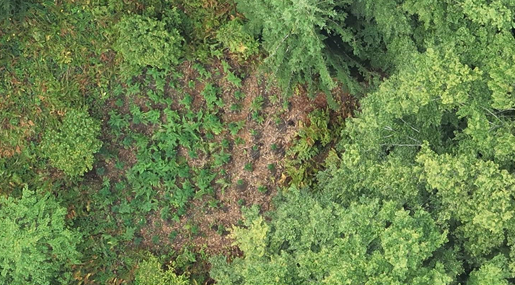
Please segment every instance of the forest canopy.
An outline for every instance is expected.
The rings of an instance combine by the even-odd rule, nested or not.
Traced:
[[[515,276],[515,2],[506,0],[413,1],[407,0],[318,0],[192,1],[178,0],[22,1],[6,0],[0,8],[0,284],[357,284],[512,284]]]

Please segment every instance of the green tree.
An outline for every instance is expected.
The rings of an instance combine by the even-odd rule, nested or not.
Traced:
[[[425,1],[415,3],[406,1],[392,9],[391,15],[379,14],[383,9],[376,5],[390,6],[390,1],[363,3],[369,17],[390,17],[398,14],[401,24],[383,28],[409,42],[391,58],[395,72],[361,102],[361,111],[355,119],[349,120],[343,133],[343,139],[329,169],[318,175],[319,187],[347,206],[364,197],[391,200],[403,207],[412,209],[424,205],[429,211],[441,231],[446,231],[466,270],[463,278],[472,282],[486,282],[496,272],[502,272],[493,284],[503,284],[505,278],[510,278],[514,274],[507,269],[513,262],[513,221],[514,191],[513,168],[515,142],[512,111],[513,44],[515,40],[502,13],[513,10],[511,4],[499,1],[494,4],[468,2],[460,4],[443,1],[431,6]],[[406,21],[407,27],[401,22],[416,14],[420,22]],[[396,43],[385,41],[394,50]],[[387,25],[386,19],[374,19]],[[500,256],[495,262],[491,261],[493,256]],[[500,17],[492,19],[490,12]]]
[[[440,231],[429,213],[419,208],[408,211],[401,208],[392,202],[381,202],[367,199],[354,203],[346,208],[332,201],[328,195],[313,196],[305,191],[291,189],[273,214],[272,221],[268,224],[254,212],[246,221],[246,228],[234,228],[232,234],[237,244],[245,253],[245,258],[237,258],[228,264],[223,257],[213,258],[211,276],[221,284],[310,284],[314,283],[337,284],[450,284],[462,270],[460,264],[453,256],[453,251],[445,247],[448,233]]]
[[[51,193],[41,194],[25,188],[21,199],[0,197],[0,284],[10,285],[35,284],[69,284],[71,276],[69,266],[78,263],[79,253],[75,250],[76,244],[80,241],[79,236],[68,228],[65,223],[66,209],[60,206]]]
[[[102,143],[98,138],[100,131],[100,127],[99,123],[92,119],[87,112],[72,109],[67,112],[59,126],[55,129],[48,130],[44,135],[41,144],[41,148],[43,155],[49,159],[52,165],[71,177],[83,175],[86,171],[91,170],[94,162],[94,154],[99,151]]]
[[[365,1],[355,1],[342,8],[355,18],[345,22],[349,27],[362,22],[353,35],[359,39],[370,38],[371,50],[365,44],[364,51],[372,59],[370,66],[381,66],[391,75],[360,101],[360,111],[356,117],[347,121],[337,150],[331,153],[327,162],[327,170],[318,174],[315,190],[342,209],[343,213],[333,210],[326,216],[315,216],[306,208],[296,207],[292,200],[281,201],[270,225],[248,226],[260,233],[265,233],[263,254],[256,258],[251,249],[244,259],[237,259],[228,267],[214,267],[213,276],[230,284],[259,283],[303,283],[307,279],[332,283],[344,282],[364,284],[455,284],[459,282],[474,284],[505,284],[513,275],[515,264],[514,198],[515,125],[513,113],[514,43],[513,26],[514,4],[509,1]],[[338,246],[326,247],[311,243],[327,224],[333,229],[340,220],[348,221],[335,236],[324,240],[346,240]],[[383,218],[381,226],[368,225],[357,229],[361,222],[356,222],[345,211],[360,213],[359,217],[370,222],[376,221],[385,208],[392,209],[394,218]],[[278,225],[288,206],[295,218]],[[419,226],[446,237],[431,239],[436,235],[420,234]],[[312,256],[318,257],[322,252],[333,253],[305,263],[296,261]],[[241,248],[248,243],[235,230],[235,236]],[[422,257],[402,256],[406,249]],[[294,240],[304,231],[308,232],[304,239]],[[363,205],[372,206],[376,203],[376,208],[364,211]],[[318,224],[317,231],[310,231],[311,224]],[[374,241],[369,244],[355,242],[354,237],[360,241]],[[323,213],[324,206],[316,208],[316,213]],[[300,205],[310,205],[314,202],[302,201]],[[258,233],[246,232],[250,236],[257,237]],[[346,261],[349,255],[353,257],[352,263]],[[215,264],[225,264],[220,260],[214,260]],[[383,50],[385,55],[374,54]]]
[[[326,1],[310,0],[300,1],[286,0],[260,0],[258,1],[237,1],[239,10],[244,13],[248,21],[248,27],[253,33],[261,35],[263,47],[268,54],[266,61],[269,70],[277,76],[278,83],[286,92],[290,92],[299,83],[307,83],[310,87],[315,88],[313,80],[317,75],[322,88],[330,95],[329,91],[337,85],[331,76],[336,75],[344,83],[345,87],[353,92],[358,92],[360,87],[350,75],[350,68],[356,68],[364,74],[369,74],[360,63],[359,51],[361,46],[360,40],[355,36],[352,28],[346,26],[345,22],[348,17],[346,9],[353,1],[345,0],[330,0]],[[332,97],[328,97],[331,107],[337,107]]]

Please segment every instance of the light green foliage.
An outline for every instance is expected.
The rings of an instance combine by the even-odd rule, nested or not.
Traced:
[[[53,166],[61,170],[70,177],[74,177],[79,176],[92,169],[94,158],[94,154],[100,149],[102,142],[98,139],[100,128],[99,123],[90,118],[87,112],[72,109],[68,110],[61,123],[54,129],[48,130],[44,135],[41,144],[41,150],[44,156],[48,158]]]
[[[176,9],[166,11],[168,11],[160,20],[143,15],[132,15],[123,17],[116,27],[118,34],[118,39],[114,47],[117,52],[121,53],[129,65],[143,67],[150,66],[163,69],[167,69],[179,63],[183,53],[182,45],[184,40],[178,29],[180,22],[180,18]]]
[[[168,268],[165,270],[162,269],[162,265],[156,257],[152,256],[145,260],[139,263],[136,272],[135,284],[138,285],[186,285],[190,284],[187,277],[183,275],[176,275],[173,270],[173,268]]]
[[[61,207],[52,194],[39,194],[25,188],[21,199],[0,197],[0,284],[10,285],[19,284],[39,284],[43,285],[58,284],[68,284],[71,280],[71,271],[70,266],[78,263],[79,254],[75,249],[80,237],[66,227],[65,218],[67,212],[65,208]]]
[[[222,43],[225,48],[228,48],[231,53],[234,53],[241,57],[244,60],[258,52],[259,45],[253,37],[253,36],[246,32],[243,27],[242,22],[236,19],[228,22],[219,28],[216,37],[218,41]]]
[[[441,247],[447,242],[446,233],[439,230],[429,213],[421,209],[407,211],[390,202],[381,203],[376,200],[365,200],[345,208],[338,204],[330,201],[327,196],[314,197],[304,191],[291,189],[275,212],[271,224],[266,224],[261,216],[245,221],[246,228],[234,228],[232,234],[237,244],[245,253],[245,258],[236,258],[231,264],[227,264],[223,258],[214,258],[211,276],[221,284],[309,284],[313,283],[332,284],[432,284],[450,284],[455,276],[451,266],[457,266],[450,252]],[[449,258],[434,258],[448,254]]]
[[[386,23],[386,18],[375,19],[386,24],[382,27],[400,38],[405,34],[415,33],[411,44],[396,47],[396,57],[391,59],[399,68],[373,92],[360,102],[361,110],[357,118],[347,121],[339,151],[331,157],[329,170],[318,174],[318,188],[332,193],[333,197],[347,206],[364,197],[392,200],[400,206],[412,208],[425,204],[441,231],[449,231],[449,246],[458,253],[465,268],[470,268],[465,277],[472,284],[502,284],[513,275],[505,270],[513,261],[513,220],[514,208],[513,152],[515,145],[512,114],[506,110],[512,110],[510,85],[513,66],[512,56],[514,39],[506,26],[486,15],[472,14],[469,6],[489,10],[488,5],[469,2],[464,6],[452,3],[431,5],[427,1],[417,2],[406,1],[388,14],[388,20],[394,15],[401,21],[411,14],[417,15],[421,21],[428,23],[415,30],[401,23],[397,26]],[[368,2],[371,14],[380,12],[390,5],[390,1]],[[495,12],[511,10],[511,5],[498,3]],[[393,39],[389,44],[397,45]],[[383,17],[387,14],[375,15]]]
[[[469,156],[438,155],[431,151],[425,146],[418,156],[417,161],[422,164],[423,172],[420,178],[427,181],[428,190],[437,189],[435,197],[439,199],[438,217],[447,223],[451,219],[459,221],[460,225],[456,228],[454,233],[458,239],[462,241],[465,250],[470,256],[475,258],[491,254],[493,250],[498,248],[504,244],[506,233],[512,226],[515,210],[515,200],[513,195],[515,188],[515,178],[505,170],[501,170],[493,161],[485,161]]]
[[[497,285],[505,285],[509,284],[508,280],[512,275],[506,266],[507,260],[505,256],[501,255],[498,255],[483,264],[479,270],[476,270],[471,273],[468,285],[494,284]]]

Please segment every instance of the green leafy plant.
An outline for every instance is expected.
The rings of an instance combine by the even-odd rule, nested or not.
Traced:
[[[230,110],[233,112],[237,112],[241,111],[242,107],[243,106],[239,103],[233,103],[232,105],[231,103]]]
[[[242,23],[238,19],[234,19],[221,26],[217,33],[216,37],[219,42],[223,44],[224,47],[229,49],[230,52],[236,54],[244,60],[258,52],[259,45],[252,35],[251,35],[244,30]]]
[[[197,174],[195,178],[195,184],[198,188],[199,190],[196,196],[200,197],[205,194],[210,194],[214,191],[211,185],[213,180],[217,175],[218,174],[214,173],[210,171],[212,170],[205,168],[198,171],[197,170]]]
[[[226,229],[224,225],[223,224],[219,224],[217,227],[217,230],[216,231],[218,235],[224,235],[226,231]]]
[[[130,125],[129,120],[130,117],[127,114],[123,115],[118,112],[115,110],[110,110],[109,113],[109,119],[108,123],[110,127],[119,132],[124,130]]]
[[[234,86],[238,88],[241,88],[242,84],[242,79],[240,78],[236,75],[233,72],[229,71],[226,76],[226,80]]]
[[[224,178],[220,178],[215,181],[216,184],[219,185],[219,186],[222,191],[222,193],[224,193],[223,191],[228,188],[231,184],[229,180],[228,182],[228,179]]]
[[[193,102],[193,97],[189,94],[185,94],[183,99],[181,101],[180,99],[180,104],[181,104],[186,107],[187,110],[191,109]]]
[[[235,144],[238,145],[243,145],[245,144],[245,140],[242,138],[238,136],[238,137],[235,138],[234,141],[235,139]]]
[[[238,134],[241,129],[245,126],[245,121],[239,121],[237,122],[232,122],[228,124],[228,128],[231,134],[232,135],[234,136]]]
[[[209,114],[204,117],[203,125],[202,125],[207,131],[211,131],[213,134],[218,135],[222,133],[223,130],[224,132],[224,127],[222,123],[218,117],[214,114]]]
[[[309,178],[311,173],[316,172],[318,167],[321,167],[312,159],[316,156],[330,143],[333,134],[337,133],[339,128],[338,124],[334,124],[332,129],[330,129],[329,118],[329,111],[317,110],[309,114],[310,124],[309,126],[301,126],[301,128],[297,134],[298,139],[292,147],[288,149],[287,154],[289,158],[285,165],[285,169],[292,179],[291,184],[301,186],[310,184],[313,182]]]
[[[69,284],[72,280],[72,271],[71,266],[79,263],[79,254],[76,249],[77,244],[80,243],[80,236],[69,229],[66,224],[65,219],[67,212],[65,208],[61,207],[52,194],[40,194],[25,187],[21,198],[17,199],[13,197],[7,198],[0,196],[0,245],[0,265],[1,271],[0,284]]]
[[[163,16],[161,20],[142,15],[136,15],[124,16],[119,23],[115,26],[119,36],[114,47],[116,51],[122,54],[124,58],[130,65],[142,67],[150,66],[165,69],[178,64],[183,53],[182,47],[184,40],[178,29],[181,22],[179,15],[176,9],[167,10],[167,14]]]
[[[27,13],[29,9],[34,8],[42,8],[38,2],[33,0],[23,1],[9,0],[5,0],[0,6],[0,22],[5,21],[12,17],[18,19],[22,18]]]
[[[99,124],[94,120],[90,118],[88,112],[71,109],[66,114],[58,127],[49,130],[45,133],[41,142],[41,150],[44,156],[49,158],[51,164],[71,177],[79,176],[92,169],[94,159],[94,155],[100,148],[102,143],[98,138],[100,130]]]
[[[146,260],[140,262],[136,271],[135,284],[138,285],[167,285],[171,284],[178,285],[186,285],[190,284],[187,275],[175,275],[173,267],[169,267],[164,271],[162,265],[157,258],[153,256],[149,256]]]
[[[204,98],[206,101],[207,106],[209,110],[214,110],[216,106],[217,107],[223,107],[224,105],[222,98],[218,97],[219,89],[211,84],[212,83],[206,83],[205,87],[204,88],[201,93]]]
[[[231,153],[227,153],[223,151],[213,155],[214,159],[213,165],[214,167],[218,167],[222,166],[227,163],[230,162],[231,158]]]
[[[202,78],[206,79],[210,79],[212,76],[212,74],[211,73],[207,71],[205,67],[199,63],[195,63],[193,66],[193,67],[199,74]]]
[[[252,101],[250,107],[250,111],[254,112],[258,112],[262,110],[264,103],[264,97],[261,95],[257,95]]]
[[[251,172],[254,170],[253,165],[252,163],[246,163],[244,167],[244,170]]]
[[[256,111],[251,114],[253,120],[258,124],[262,124],[264,122],[264,118],[261,114],[260,112]]]
[[[237,100],[243,100],[246,96],[246,94],[239,90],[238,90],[234,92],[234,98]]]
[[[265,186],[261,185],[260,184],[257,188],[258,191],[262,193],[266,193],[268,190],[269,189]]]

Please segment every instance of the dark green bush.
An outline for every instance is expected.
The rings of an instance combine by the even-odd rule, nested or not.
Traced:
[[[318,85],[327,93],[329,106],[336,108],[337,104],[330,95],[329,91],[337,86],[333,78],[335,74],[353,94],[361,89],[351,74],[351,70],[360,68],[359,59],[352,54],[358,54],[361,44],[356,37],[352,28],[347,26],[346,21],[349,15],[345,12],[352,1],[346,0],[333,0],[325,1],[311,0],[305,1],[285,0],[260,0],[258,1],[238,1],[238,8],[248,18],[248,28],[262,38],[262,46],[269,55],[265,61],[268,70],[276,76],[279,84],[287,94],[291,94],[298,83],[306,83],[313,92]],[[327,42],[334,41],[338,44],[338,54],[331,51]],[[317,84],[313,81],[318,78]]]
[[[165,69],[178,64],[183,54],[183,44],[184,40],[178,28],[181,22],[179,14],[176,9],[172,9],[162,16],[161,20],[142,15],[126,15],[116,26],[118,33],[118,38],[114,47],[116,51],[120,53],[129,65],[137,67],[143,67],[150,66]]]

